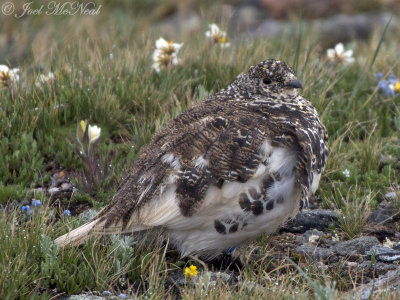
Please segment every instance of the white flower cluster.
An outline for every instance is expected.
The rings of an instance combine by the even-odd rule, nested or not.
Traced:
[[[44,84],[45,84],[49,85],[53,83],[55,77],[54,74],[55,73],[49,72],[47,75],[41,74],[38,75],[35,85],[38,87],[40,87]]]
[[[178,65],[179,61],[178,54],[184,43],[175,43],[172,41],[168,41],[161,37],[155,42],[156,48],[153,53],[153,63],[152,67],[156,72],[160,72],[164,68],[170,70],[174,65]],[[210,38],[212,45],[219,44],[221,48],[226,48],[230,46],[230,43],[227,42],[226,32],[222,31],[216,24],[209,24],[209,30],[205,32],[206,37]]]
[[[210,30],[205,32],[206,37],[210,38],[212,44],[219,44],[221,48],[225,48],[230,47],[230,43],[227,42],[226,33],[226,32],[221,30],[216,24],[209,24]]]
[[[18,72],[19,74],[19,69],[17,68],[10,69],[8,66],[4,65],[0,65],[0,88],[3,87],[8,87],[11,85],[18,83],[19,79],[19,77]]]
[[[163,38],[159,38],[156,42],[156,48],[153,54],[153,62],[154,62],[152,67],[157,71],[155,72],[160,72],[162,68],[171,69],[173,65],[177,65],[179,62],[178,55],[179,51],[183,45],[183,43],[179,44],[180,43],[175,43],[171,41],[167,41]]]

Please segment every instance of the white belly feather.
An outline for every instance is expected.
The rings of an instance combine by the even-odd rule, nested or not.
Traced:
[[[193,216],[186,217],[181,214],[178,201],[175,193],[176,185],[173,179],[169,178],[169,183],[159,195],[160,198],[151,200],[141,209],[139,213],[132,216],[131,223],[135,223],[140,219],[140,223],[150,227],[161,226],[167,230],[172,242],[180,251],[183,256],[195,254],[209,257],[216,256],[222,251],[238,245],[244,242],[255,238],[264,232],[272,234],[289,217],[293,215],[298,211],[301,194],[299,189],[296,185],[296,174],[294,170],[297,159],[296,152],[281,148],[274,148],[265,142],[260,152],[265,155],[265,162],[259,166],[253,177],[244,183],[236,182],[224,182],[221,188],[214,186],[209,187],[204,200]],[[250,189],[255,194],[261,194],[263,200],[259,200],[257,204],[262,205],[256,212],[252,211],[254,207],[246,210],[239,202],[241,195],[246,192],[253,206],[255,200],[249,194]],[[270,182],[267,189],[263,190],[263,181],[277,173],[280,179]],[[273,200],[273,208],[267,209],[267,199]]]

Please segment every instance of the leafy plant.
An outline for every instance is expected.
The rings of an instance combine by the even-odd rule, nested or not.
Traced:
[[[38,150],[37,142],[33,137],[32,132],[22,132],[19,136],[3,137],[0,141],[0,181],[4,184],[21,184],[28,187],[34,181],[40,182],[42,172],[45,170],[43,165],[44,159],[42,155]]]
[[[102,130],[96,126],[91,126],[88,121],[81,121],[77,126],[76,138],[71,133],[70,136],[75,145],[75,151],[82,161],[84,166],[84,170],[75,172],[75,180],[79,188],[90,194],[95,193],[98,189],[107,190],[115,183],[116,179],[115,174],[110,167],[112,166],[112,159],[114,155],[114,151],[110,149],[105,153],[100,152],[98,148],[101,138],[100,132]]]

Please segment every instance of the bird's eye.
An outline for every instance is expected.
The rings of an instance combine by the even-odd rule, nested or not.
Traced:
[[[273,81],[269,78],[267,77],[263,79],[263,83],[267,85],[271,83]]]

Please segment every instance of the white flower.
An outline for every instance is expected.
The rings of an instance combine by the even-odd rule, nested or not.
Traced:
[[[344,47],[342,43],[338,43],[334,48],[335,49],[328,49],[327,52],[327,56],[330,61],[335,62],[343,63],[345,65],[350,64],[354,62],[353,51],[354,50],[350,49],[346,51],[344,51]]]
[[[100,138],[101,132],[101,128],[95,125],[93,126],[89,125],[88,128],[88,132],[89,142],[90,144],[93,143]]]
[[[350,176],[350,173],[348,169],[344,169],[346,170],[342,171],[342,174],[347,178],[351,177]]]
[[[383,246],[387,247],[392,248],[394,247],[395,243],[392,241],[387,237],[386,237],[384,242],[383,245]]]
[[[54,77],[54,73],[50,72],[47,74],[49,75],[39,74],[35,84],[38,87],[40,87],[45,83],[49,85],[50,84],[54,81],[55,75]]]
[[[230,47],[230,43],[227,42],[226,34],[227,33],[223,31],[215,24],[210,24],[209,26],[210,28],[211,29],[205,32],[206,37],[210,38],[213,45],[214,44],[219,44],[221,48],[225,48]]]
[[[337,242],[341,241],[340,240],[340,239],[337,233],[335,233],[332,237],[332,241]]]
[[[319,240],[320,237],[317,235],[312,234],[310,237],[309,235],[308,242],[313,243],[314,243],[318,240]]]
[[[177,65],[179,63],[178,54],[179,51],[183,45],[183,43],[179,44],[180,43],[174,43],[171,41],[167,41],[163,38],[159,38],[156,42],[156,48],[153,54],[153,63],[152,67],[159,73],[163,67],[167,68],[171,68],[173,65]]]
[[[19,69],[17,68],[10,69],[8,66],[4,65],[0,65],[0,88],[2,87],[6,87],[10,85],[15,84],[19,81],[19,74],[18,76]]]

